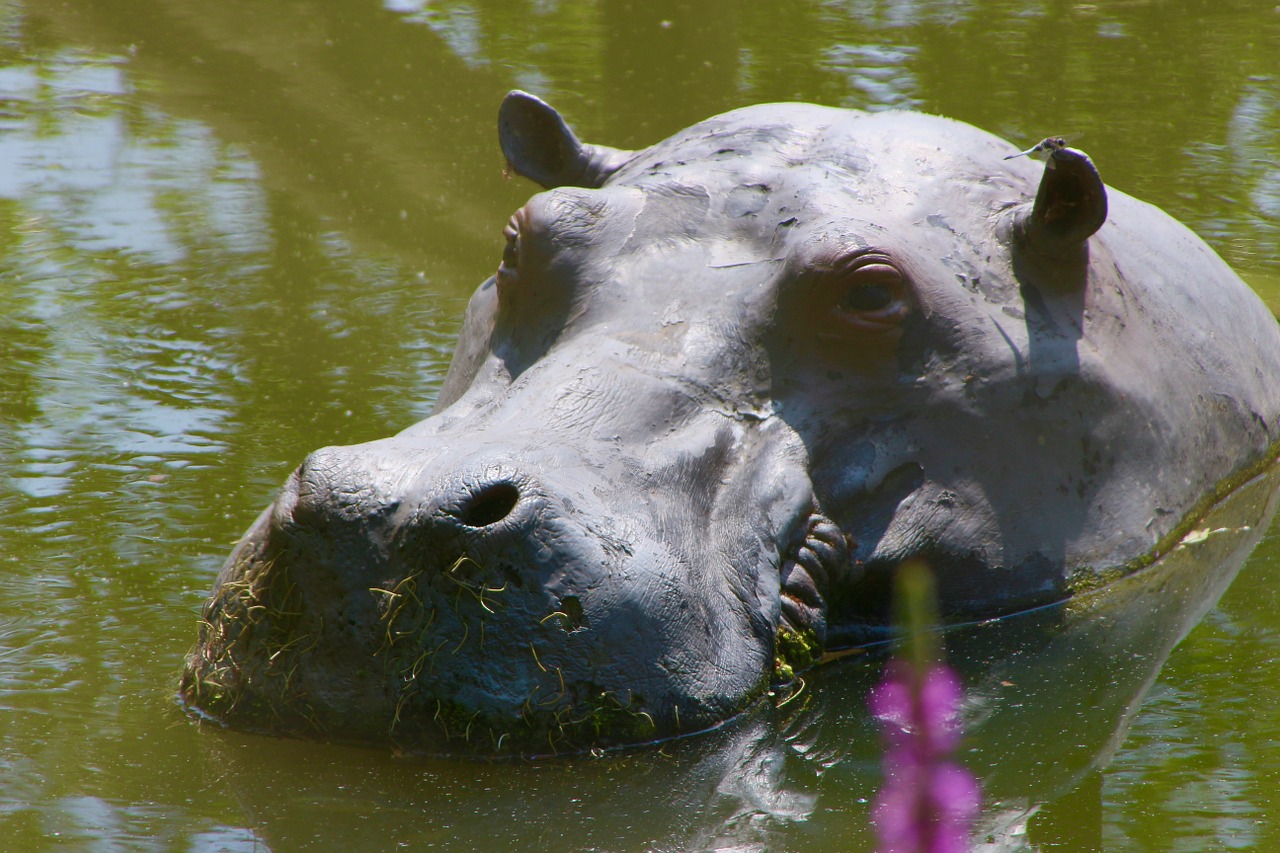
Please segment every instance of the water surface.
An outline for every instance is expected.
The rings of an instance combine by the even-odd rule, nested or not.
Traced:
[[[497,105],[508,88],[525,87],[558,105],[586,140],[625,147],[645,146],[702,117],[753,102],[793,99],[874,110],[905,107],[951,115],[1028,145],[1047,134],[1074,133],[1112,186],[1159,204],[1203,235],[1275,307],[1280,307],[1280,9],[1248,0],[1100,3],[928,0],[797,0],[789,3],[458,0],[272,0],[0,0],[0,622],[0,837],[11,850],[541,849],[545,850],[868,849],[867,804],[877,782],[878,751],[860,699],[875,667],[855,661],[813,679],[825,698],[816,706],[763,709],[709,739],[618,756],[521,765],[404,761],[376,753],[215,733],[184,718],[172,702],[180,663],[223,555],[309,449],[382,437],[424,416],[443,376],[467,294],[497,266],[504,221],[534,188],[504,175],[493,128]],[[1075,779],[1046,812],[1039,848],[1131,850],[1280,849],[1280,542],[1266,538],[1229,591],[1161,668],[1104,772]],[[1033,757],[1060,738],[1070,706],[1027,726],[1023,755]],[[1048,827],[1055,810],[1092,829],[1084,841]],[[1035,768],[1007,773],[1033,806]]]

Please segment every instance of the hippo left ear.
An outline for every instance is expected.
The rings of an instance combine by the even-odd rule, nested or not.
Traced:
[[[1089,237],[1101,227],[1107,217],[1107,199],[1105,187],[1090,158],[1079,150],[1064,147],[1052,151],[1049,156],[1034,204],[1029,211],[1024,207],[1017,215],[1016,228],[1023,239],[1036,253],[1053,258],[1062,258],[1078,251]]]
[[[500,144],[508,162],[515,171],[548,189],[561,186],[600,188],[610,175],[631,159],[635,152],[581,143],[557,111],[536,96],[515,89],[504,98],[499,111],[498,127]]]

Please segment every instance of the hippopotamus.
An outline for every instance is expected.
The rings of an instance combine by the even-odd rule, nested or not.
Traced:
[[[499,143],[512,170],[544,187],[510,218],[497,271],[473,293],[433,414],[391,438],[311,452],[230,554],[207,604],[179,688],[187,709],[235,728],[436,753],[535,754],[650,742],[713,728],[788,685],[824,657],[892,634],[891,577],[906,560],[926,563],[935,578],[940,617],[951,622],[997,618],[1094,590],[1151,564],[1183,538],[1210,505],[1271,462],[1280,433],[1280,329],[1268,309],[1206,244],[1162,211],[1105,185],[1089,156],[1064,144],[1043,145],[1046,162],[1013,156],[1018,147],[959,121],[910,112],[868,112],[794,103],[737,108],[635,152],[581,142],[552,106],[517,90],[499,108]]]

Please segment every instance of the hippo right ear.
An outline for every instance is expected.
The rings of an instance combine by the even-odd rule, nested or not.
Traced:
[[[499,140],[506,159],[515,171],[548,189],[561,186],[598,188],[618,169],[633,157],[635,152],[581,143],[556,110],[535,96],[519,90],[508,92],[501,105],[498,120]]]
[[[1077,149],[1062,147],[1050,152],[1034,203],[1030,208],[1022,208],[1017,215],[1016,226],[1021,236],[1035,253],[1051,258],[1060,259],[1079,251],[1085,243],[1105,222],[1108,208],[1105,186],[1089,157]]]

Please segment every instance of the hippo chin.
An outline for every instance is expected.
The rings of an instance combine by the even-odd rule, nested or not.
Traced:
[[[1148,564],[1178,540],[1211,503],[1273,458],[1280,415],[1280,332],[1270,312],[1205,244],[1157,209],[1104,186],[1087,155],[1051,145],[1047,164],[1015,157],[1012,145],[957,121],[910,113],[868,113],[798,104],[752,106],[709,119],[641,152],[581,144],[552,107],[514,91],[500,108],[500,141],[511,167],[545,187],[511,218],[499,270],[474,293],[434,415],[390,439],[312,452],[237,546],[217,581],[181,683],[186,707],[237,728],[442,752],[532,753],[641,742],[702,730],[730,718],[830,650],[885,634],[888,578],[903,560],[924,559],[935,573],[947,619],[987,618],[1062,599]]]

